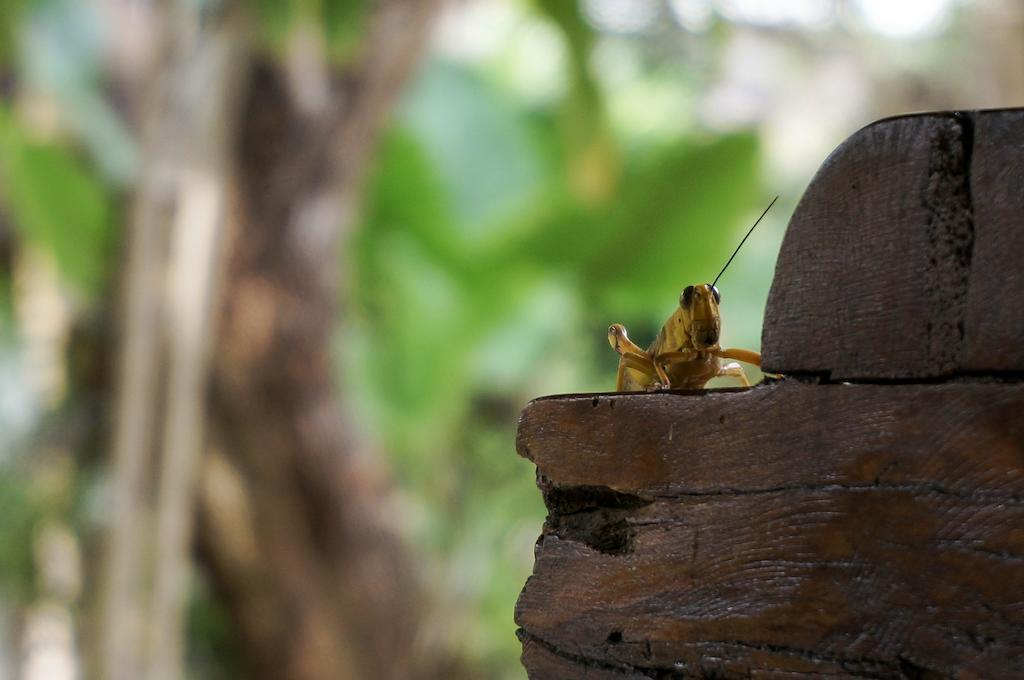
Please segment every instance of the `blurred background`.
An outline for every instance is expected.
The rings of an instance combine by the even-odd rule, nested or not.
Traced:
[[[617,362],[604,337],[609,323],[619,321],[645,346],[675,307],[681,287],[712,280],[749,226],[776,193],[782,197],[721,279],[724,345],[758,349],[763,308],[787,219],[818,165],[848,134],[877,118],[920,110],[1012,106],[1024,102],[1024,6],[1009,0],[181,0],[4,0],[0,8],[0,678],[523,678],[512,612],[545,514],[530,464],[514,454],[519,410],[536,395],[612,390]]]

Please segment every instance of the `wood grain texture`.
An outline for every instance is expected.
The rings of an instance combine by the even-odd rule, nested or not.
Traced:
[[[1022,145],[1024,141],[1024,111],[1017,110],[932,113],[885,120],[867,126],[840,145],[819,169],[796,209],[784,239],[766,311],[762,349],[766,370],[785,373],[818,373],[835,380],[910,379],[934,378],[981,371],[1024,371],[1024,280],[1019,271],[1024,254]]]
[[[1024,366],[1024,124],[1020,110],[982,112],[977,118],[971,168],[971,193],[978,198],[974,202],[975,241],[967,299],[964,369],[977,372],[1020,371]]]
[[[519,600],[516,615],[530,677],[650,677],[808,674],[883,677],[925,677],[928,673],[1004,677],[1024,675],[1024,426],[1024,386],[1019,384],[809,385],[788,381],[744,391],[564,397],[533,401],[522,414],[518,452],[536,463],[549,515],[537,547],[535,570]]]

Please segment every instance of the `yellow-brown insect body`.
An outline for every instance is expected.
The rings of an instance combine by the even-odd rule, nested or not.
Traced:
[[[618,391],[633,391],[663,388],[701,388],[712,378],[718,376],[732,376],[738,378],[744,386],[750,385],[739,364],[733,362],[722,366],[720,358],[736,359],[759,366],[761,362],[760,353],[741,349],[723,349],[719,346],[720,324],[719,306],[720,294],[714,285],[725,271],[743,244],[777,200],[776,196],[747,232],[712,284],[689,285],[680,295],[679,305],[647,350],[643,350],[629,340],[625,328],[620,324],[611,324],[608,333],[608,339],[612,347],[620,356],[616,385]]]
[[[617,391],[642,391],[664,387],[679,388],[701,388],[713,377],[725,375],[739,378],[743,384],[749,384],[738,364],[722,365],[720,358],[735,358],[760,365],[760,356],[756,353],[744,350],[722,350],[719,345],[720,328],[719,293],[710,283],[686,287],[680,296],[679,305],[647,350],[642,350],[628,339],[625,328],[619,324],[613,324],[609,329],[609,342],[620,355]]]

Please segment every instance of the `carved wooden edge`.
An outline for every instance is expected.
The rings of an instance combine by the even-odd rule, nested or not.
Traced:
[[[549,514],[536,548],[536,565],[515,610],[527,669],[532,678],[595,677],[657,677],[799,673],[880,677],[920,677],[926,674],[1010,677],[1024,674],[1024,488],[1024,384],[808,385],[790,381],[738,392],[589,395],[533,401],[523,413],[518,434],[518,452],[535,462]]]
[[[1016,403],[1024,384],[976,382],[906,385],[841,384],[811,385],[786,379],[745,390],[715,390],[674,393],[580,395],[533,400],[522,412],[517,433],[517,452],[537,465],[542,490],[592,488],[649,499],[659,496],[711,493],[725,489],[746,492],[826,484],[864,484],[882,479],[901,484],[941,482],[950,489],[973,490],[990,475],[1024,495],[1024,422]],[[1001,449],[988,447],[978,456],[973,453],[999,432]],[[936,449],[949,439],[958,445]]]
[[[766,311],[762,346],[765,370],[794,374],[813,373],[831,380],[924,379],[983,373],[1020,374],[1024,369],[1024,259],[1024,109],[942,112],[886,119],[869,125],[848,138],[824,161],[793,214],[781,249]]]

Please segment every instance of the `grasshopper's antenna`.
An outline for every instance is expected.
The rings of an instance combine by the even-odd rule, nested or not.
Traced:
[[[714,288],[717,281],[731,263],[735,256],[752,232],[778,199],[777,195],[756,221],[741,241],[724,266],[712,284],[712,288]]]

